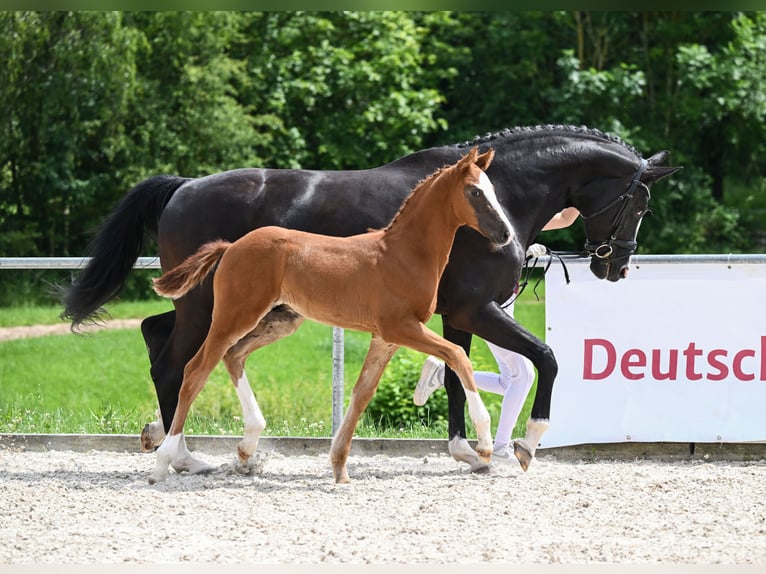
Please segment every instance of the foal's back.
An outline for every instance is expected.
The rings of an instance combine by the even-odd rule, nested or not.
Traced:
[[[421,289],[424,293],[415,304],[409,296],[420,282],[412,280],[412,271],[408,270],[407,279],[391,271],[383,244],[383,230],[349,237],[334,237],[275,227],[264,227],[251,232],[229,247],[215,273],[216,301],[221,301],[221,313],[247,313],[246,309],[267,310],[278,304],[287,304],[298,313],[315,321],[334,326],[379,334],[381,317],[405,313],[429,316],[437,287]]]

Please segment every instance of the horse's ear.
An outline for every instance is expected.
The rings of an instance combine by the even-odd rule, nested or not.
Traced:
[[[650,166],[646,171],[646,178],[642,177],[641,179],[647,179],[653,182],[658,181],[668,176],[673,174],[682,169],[681,165],[677,167],[667,166]]]
[[[662,165],[669,154],[669,150],[663,150],[653,155],[647,159],[647,163],[651,166],[657,166]]]
[[[477,157],[475,162],[478,167],[484,171],[488,168],[494,156],[495,152],[493,148],[490,148],[489,150]]]
[[[469,153],[462,157],[458,163],[462,166],[470,165],[476,162],[478,154],[478,147],[473,147],[469,152]]]
[[[667,158],[670,152],[667,150],[663,150],[653,155],[647,159],[648,166],[644,176],[640,179],[655,182],[680,170],[682,167],[661,166]]]

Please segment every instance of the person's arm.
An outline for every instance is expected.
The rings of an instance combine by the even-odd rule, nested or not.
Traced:
[[[579,210],[573,207],[567,207],[552,217],[549,221],[542,229],[542,231],[558,229],[564,228],[570,226],[580,215]],[[534,243],[527,248],[526,257],[537,258],[545,255],[549,252],[544,245],[538,243]]]
[[[542,229],[543,231],[550,230],[561,229],[569,226],[577,219],[580,214],[578,209],[574,207],[567,207],[552,217]]]

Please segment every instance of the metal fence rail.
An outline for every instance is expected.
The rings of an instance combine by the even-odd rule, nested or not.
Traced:
[[[743,264],[766,264],[766,253],[762,254],[713,254],[647,255],[633,255],[630,264],[655,263],[667,264],[680,263]],[[0,257],[0,269],[77,269],[85,267],[91,258],[86,257]],[[134,264],[134,269],[160,269],[159,257],[139,257]],[[588,257],[563,256],[566,263],[586,263],[590,261]],[[539,268],[548,264],[549,257],[545,256],[538,259],[536,264]],[[554,257],[554,263],[558,260]]]

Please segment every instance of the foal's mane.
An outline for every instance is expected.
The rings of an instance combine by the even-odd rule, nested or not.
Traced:
[[[594,128],[589,128],[585,126],[563,125],[555,125],[548,124],[542,125],[507,128],[498,132],[488,133],[482,136],[476,135],[472,140],[463,142],[456,144],[456,147],[460,148],[478,145],[479,144],[492,142],[498,139],[509,137],[513,135],[538,133],[550,131],[559,131],[589,135],[595,137],[620,145],[634,154],[640,157],[640,153],[632,146],[617,136],[604,132]]]
[[[383,230],[385,232],[393,225],[407,206],[411,198],[422,189],[432,184],[434,180],[440,176],[444,172],[456,166],[453,164],[446,164],[429,175],[419,181],[412,191],[408,195],[403,202],[400,208],[389,223]]]

